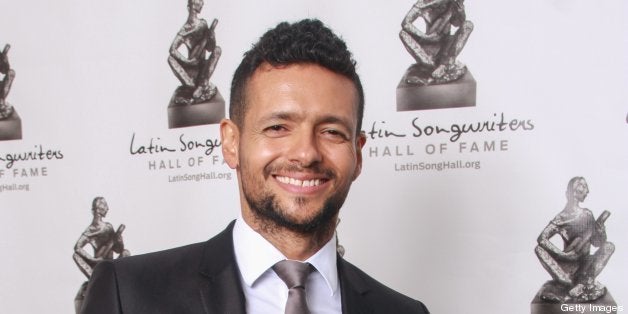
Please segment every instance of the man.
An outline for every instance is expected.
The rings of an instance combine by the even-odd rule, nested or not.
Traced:
[[[427,71],[421,75],[415,75],[408,77],[407,82],[413,84],[419,84],[423,85],[444,83],[456,80],[466,73],[466,68],[463,64],[456,62],[456,58],[464,47],[473,29],[473,22],[466,20],[463,0],[418,0],[407,13],[402,23],[402,29],[400,33],[400,38],[404,46],[416,61],[421,71]],[[425,24],[425,31],[419,30],[413,23],[421,17]],[[458,28],[456,32],[451,34],[452,26]]]
[[[217,63],[221,55],[221,48],[216,45],[215,28],[217,21],[215,18],[210,28],[205,20],[198,17],[204,5],[203,0],[188,0],[188,19],[177,34],[171,45],[169,53],[168,62],[175,75],[183,85],[175,92],[174,102],[177,104],[193,104],[203,102],[212,98],[217,92],[216,87],[210,82],[210,78],[214,71]],[[178,49],[184,45],[187,49],[187,56],[184,56]]]
[[[586,302],[601,298],[606,292],[605,286],[594,280],[604,268],[614,252],[614,245],[607,240],[604,222],[611,213],[604,211],[596,221],[590,209],[579,207],[579,203],[584,201],[589,192],[588,185],[583,177],[574,177],[569,181],[566,193],[567,203],[565,207],[544,229],[538,238],[535,252],[544,268],[549,272],[553,279],[543,286],[540,295],[541,299],[553,302]],[[549,240],[556,234],[561,236],[564,242],[564,249],[560,249]],[[592,246],[598,247],[594,254],[590,254]]]
[[[360,174],[362,162],[361,150],[367,137],[360,131],[364,103],[362,87],[351,56],[344,43],[318,20],[305,20],[292,24],[282,23],[265,34],[246,55],[234,74],[231,92],[230,119],[221,121],[222,150],[225,160],[237,172],[242,215],[222,233],[205,243],[100,264],[93,275],[83,313],[425,313],[429,313],[423,304],[387,288],[344,260],[336,252],[335,227],[339,212],[353,180]],[[304,269],[304,282],[287,285],[284,281],[286,259],[288,264]],[[291,312],[292,306],[300,308]]]

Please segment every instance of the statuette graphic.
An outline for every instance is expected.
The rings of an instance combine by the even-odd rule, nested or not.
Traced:
[[[124,257],[130,255],[129,251],[125,249],[122,234],[125,229],[125,225],[121,224],[115,231],[111,223],[103,221],[109,209],[104,197],[95,197],[92,203],[92,213],[93,217],[91,223],[80,236],[74,247],[73,259],[83,274],[89,279],[95,266],[101,261]],[[75,305],[76,313],[79,313],[84,297],[88,282],[86,280],[80,288],[75,299]],[[84,247],[91,246],[94,254],[90,254]]]
[[[581,207],[580,203],[584,201],[590,191],[584,177],[574,177],[569,181],[566,192],[567,202],[564,208],[543,230],[537,240],[538,246],[534,249],[539,261],[552,278],[541,287],[532,305],[532,313],[555,313],[558,308],[550,304],[567,303],[592,303],[606,305],[616,305],[607,290],[596,278],[606,266],[615,249],[613,243],[607,241],[607,236],[604,223],[611,214],[607,211],[603,211],[597,219],[589,209]],[[562,247],[551,241],[556,235],[563,243]]]
[[[216,42],[215,29],[219,20],[214,19],[210,27],[204,19],[198,17],[204,5],[203,0],[188,0],[188,18],[173,40],[169,52],[168,63],[174,74],[181,83],[172,96],[168,109],[169,128],[174,128],[198,125],[217,123],[225,116],[225,102],[218,89],[210,80],[222,52]]]
[[[475,106],[475,81],[464,64],[456,60],[466,43],[474,27],[473,23],[467,20],[464,5],[464,0],[419,0],[413,5],[404,18],[399,36],[403,45],[416,62],[408,68],[397,88],[397,106],[399,111],[471,106]],[[424,30],[417,26],[419,18]]]
[[[21,129],[21,120],[12,105],[8,102],[7,97],[11,88],[15,75],[15,71],[11,68],[8,57],[9,55],[10,45],[6,44],[4,48],[0,53],[0,78],[1,76],[0,85],[0,140],[9,140],[20,139],[22,138]]]

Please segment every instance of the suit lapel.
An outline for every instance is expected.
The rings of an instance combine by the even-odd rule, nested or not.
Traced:
[[[366,295],[370,290],[368,286],[360,276],[353,270],[352,265],[348,264],[342,257],[338,256],[337,261],[338,272],[340,280],[341,292],[342,312],[345,314],[363,314],[372,313],[372,308],[367,303]]]
[[[200,296],[206,314],[245,314],[245,299],[235,258],[232,233],[234,221],[222,232],[206,242],[200,266]],[[365,314],[372,313],[372,309],[369,305],[366,296],[370,289],[357,271],[347,262],[338,255],[337,265],[341,288],[342,310],[344,314]]]
[[[201,279],[200,288],[200,297],[203,303],[204,309],[207,314],[221,314],[225,313],[234,314],[245,314],[245,299],[239,277],[239,271],[235,259],[233,246],[232,233],[234,222],[232,222],[225,230],[208,241],[205,246],[200,268]]]

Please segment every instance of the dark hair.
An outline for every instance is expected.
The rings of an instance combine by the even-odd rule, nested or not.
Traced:
[[[353,82],[358,92],[357,132],[361,132],[361,127],[364,108],[364,94],[360,79],[356,71],[356,63],[346,45],[344,41],[337,36],[318,19],[306,19],[291,24],[286,22],[279,23],[274,29],[267,31],[251,49],[245,53],[243,59],[234,74],[231,86],[230,104],[229,113],[230,117],[240,128],[243,124],[246,106],[245,93],[246,85],[253,74],[261,64],[267,63],[273,66],[279,66],[300,63],[309,63],[321,66],[333,72],[346,77]]]

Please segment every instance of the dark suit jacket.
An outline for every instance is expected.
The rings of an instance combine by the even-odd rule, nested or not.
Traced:
[[[218,314],[245,314],[245,299],[241,285],[239,271],[235,259],[232,236],[233,222],[224,231],[206,242],[148,254],[127,257],[113,261],[102,261],[95,269],[90,280],[81,314],[112,314],[116,313],[137,314],[154,314],[165,313],[174,314],[195,313]],[[338,265],[343,313],[358,314],[372,313],[417,314],[425,314],[430,313],[422,303],[405,296],[381,284],[339,256]]]

